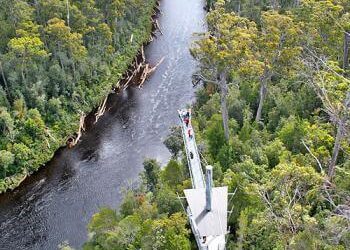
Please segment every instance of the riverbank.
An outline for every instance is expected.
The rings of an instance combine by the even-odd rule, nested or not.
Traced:
[[[140,26],[131,32],[130,40],[127,45],[115,59],[111,67],[111,74],[104,77],[106,79],[101,79],[99,84],[92,85],[92,89],[89,90],[90,93],[84,93],[86,100],[75,109],[80,110],[79,114],[71,112],[65,115],[61,122],[56,123],[50,127],[45,127],[46,135],[43,139],[47,141],[47,147],[38,154],[36,152],[33,156],[32,164],[29,169],[25,168],[20,172],[0,180],[0,194],[4,193],[8,191],[12,191],[19,186],[29,176],[37,171],[53,158],[55,154],[58,150],[66,145],[70,147],[74,146],[78,143],[82,133],[90,128],[96,123],[98,119],[105,111],[109,96],[119,92],[119,90],[129,86],[136,79],[130,79],[130,72],[134,72],[142,55],[143,59],[142,63],[145,63],[143,52],[143,46],[147,44],[151,41],[155,31],[158,27],[156,20],[159,9],[159,1],[151,0],[148,6],[144,11],[145,15],[140,17]]]

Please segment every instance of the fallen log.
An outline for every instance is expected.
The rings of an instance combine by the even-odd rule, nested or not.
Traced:
[[[149,70],[149,74],[153,73],[159,66],[161,63],[162,65],[163,60],[164,62],[165,57],[162,57],[160,61],[153,67]]]
[[[142,44],[141,51],[142,62],[145,62],[146,58],[145,60],[144,46]]]
[[[116,83],[115,87],[113,87],[111,92],[114,93],[116,93],[120,88],[120,80]]]
[[[164,60],[165,58],[163,57],[156,65],[150,68],[149,64],[146,64],[144,69],[143,70],[143,71],[140,78],[139,88],[143,88],[142,87],[144,83],[148,78],[158,67]]]
[[[108,99],[108,95],[107,95],[104,100],[102,104],[99,107],[96,113],[95,114],[95,120],[94,124],[96,124],[101,116],[103,116],[106,110],[106,104]]]
[[[124,84],[123,89],[124,90],[128,88],[129,84],[132,80],[134,78],[130,77],[126,80],[128,81]]]
[[[130,84],[134,79],[141,71],[142,69],[142,72],[146,64],[145,63],[145,58],[144,49],[142,45],[141,49],[141,53],[140,54],[141,58],[141,62],[138,62],[138,57],[135,58],[135,62],[134,67],[135,69],[130,76],[128,74],[128,77],[123,87],[124,90],[128,88]]]
[[[158,29],[161,34],[162,36],[163,34],[163,33],[160,27],[158,20],[155,20],[156,28]]]
[[[142,45],[139,54],[135,57],[133,62],[130,66],[128,70],[124,72],[122,80],[118,81],[114,87],[112,87],[111,93],[115,93],[127,88],[132,84],[136,85],[140,81],[139,87],[141,87],[147,79],[156,69],[163,60],[163,58],[156,66],[152,67],[146,62],[146,58],[144,49],[144,45]],[[86,129],[85,122],[90,124],[89,116],[94,113],[90,113],[87,120],[85,114],[81,113],[79,124],[79,128],[77,132],[73,135],[69,136],[66,141],[67,147],[71,148],[77,145],[83,134]],[[160,28],[159,22],[156,19],[158,15],[163,13],[160,8],[160,4],[157,0],[157,4],[153,12],[152,19],[153,29],[159,29],[160,33],[163,34]],[[96,124],[101,116],[103,116],[107,109],[108,95],[102,103],[98,108],[95,114],[95,120],[93,124]],[[149,42],[153,41],[156,35],[154,30],[150,34]],[[135,35],[131,34],[129,41],[131,43],[135,40]],[[46,140],[49,148],[50,146],[50,141]],[[55,137],[50,139],[55,140]],[[147,45],[147,42],[143,43]]]
[[[149,64],[146,64],[141,75],[140,80],[139,88],[141,88],[142,84],[143,85],[147,78],[149,70]]]
[[[153,31],[152,34],[153,37],[158,38],[156,31]]]
[[[74,147],[79,141],[82,135],[82,132],[85,131],[85,118],[86,116],[83,112],[80,118],[79,127],[79,129],[77,135],[78,136],[74,139],[73,140],[72,144],[71,142],[71,147]]]
[[[161,15],[162,13],[162,12],[159,6],[160,5],[156,5],[155,8]]]

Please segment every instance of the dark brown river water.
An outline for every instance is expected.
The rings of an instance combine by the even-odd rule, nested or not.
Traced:
[[[205,14],[202,0],[161,0],[161,9],[164,14],[159,17],[159,22],[164,34],[152,42],[146,49],[146,55],[150,62],[155,63],[165,55],[165,60],[146,84],[143,89],[129,89],[113,97],[113,105],[103,118],[83,137],[81,143],[72,150],[64,149],[59,151],[51,162],[37,173],[24,182],[22,186],[13,192],[0,196],[0,249],[8,250],[21,249],[58,249],[58,244],[66,240],[75,248],[80,248],[87,237],[87,225],[92,215],[98,211],[100,207],[107,206],[117,208],[121,200],[121,190],[137,179],[139,174],[142,170],[142,163],[145,158],[154,158],[163,164],[167,162],[170,156],[167,150],[162,143],[168,132],[169,127],[177,124],[177,109],[193,101],[194,97],[194,90],[191,83],[191,75],[194,71],[196,65],[189,52],[189,47],[194,38],[193,33],[203,31],[205,27]]]

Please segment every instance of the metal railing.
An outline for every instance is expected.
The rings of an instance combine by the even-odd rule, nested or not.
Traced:
[[[205,187],[205,180],[201,165],[200,155],[199,155],[197,146],[195,138],[195,134],[192,126],[187,127],[183,120],[182,114],[181,111],[177,111],[179,112],[179,117],[181,122],[181,126],[184,144],[185,146],[186,156],[189,168],[190,175],[192,183],[193,188],[200,188]],[[194,149],[194,152],[192,152],[193,156],[193,158],[197,163],[200,176],[201,187],[198,187],[197,183],[196,183],[195,179],[198,180],[198,177],[196,173],[194,173],[193,164],[192,166],[191,161],[190,154],[191,152],[188,147],[188,143],[186,131],[187,128],[190,128],[192,131],[192,137],[190,140],[192,141]],[[189,119],[191,120],[192,116],[191,117],[191,113]]]

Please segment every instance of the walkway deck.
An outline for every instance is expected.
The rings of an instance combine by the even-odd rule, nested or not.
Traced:
[[[178,110],[179,114],[185,145],[187,158],[193,187],[195,189],[201,188],[205,188],[205,181],[203,173],[200,159],[195,138],[195,134],[191,124],[191,114],[190,112],[189,123],[187,127],[186,124],[184,120],[184,115],[182,115],[188,111],[186,110]],[[191,138],[189,137],[188,132],[189,128],[191,131]],[[192,159],[190,156],[192,152],[193,156]]]
[[[191,124],[191,110],[178,110],[179,114],[188,163],[189,170],[192,182],[192,189],[185,189],[184,192],[188,206],[186,210],[192,230],[194,236],[196,240],[199,250],[225,250],[226,241],[225,236],[227,233],[227,205],[228,187],[212,187],[212,167],[207,166],[207,181],[208,185],[206,188],[206,182],[204,178],[201,162],[195,139],[195,134]],[[212,207],[207,211],[207,204],[209,198]]]

